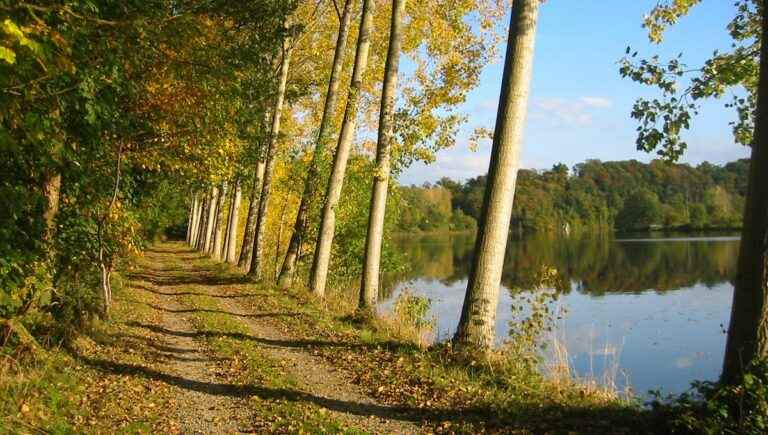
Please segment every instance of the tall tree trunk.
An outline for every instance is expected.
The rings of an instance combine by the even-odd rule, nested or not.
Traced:
[[[340,198],[347,162],[350,154],[352,142],[355,134],[356,122],[363,76],[367,67],[369,50],[371,39],[374,4],[373,0],[364,0],[354,68],[337,149],[334,155],[333,168],[327,186],[319,233],[311,271],[310,284],[313,293],[318,296],[324,296],[335,228],[335,209]]]
[[[188,219],[186,231],[185,243],[189,244],[190,243],[192,231],[192,224],[194,217],[195,204],[196,200],[196,195],[193,195],[193,199],[190,203]]]
[[[218,260],[222,259],[221,255],[223,243],[223,236],[224,236],[222,223],[224,210],[224,205],[227,195],[228,188],[226,183],[222,183],[221,187],[218,193],[214,225],[214,242],[212,248],[211,254],[214,259]]]
[[[378,296],[381,250],[384,228],[384,222],[390,172],[391,145],[393,140],[394,131],[393,120],[402,37],[401,23],[405,8],[406,0],[393,0],[389,47],[385,67],[379,123],[376,163],[371,200],[367,235],[359,302],[359,309],[371,309],[375,306]]]
[[[745,366],[755,359],[768,358],[768,13],[762,8],[762,42],[760,58],[760,72],[754,138],[752,146],[750,167],[741,241],[730,323],[728,331],[722,378],[725,383],[736,383],[741,380]]]
[[[117,150],[114,189],[110,201],[99,221],[97,230],[98,246],[98,259],[101,272],[101,281],[103,305],[103,316],[107,317],[110,311],[112,298],[111,279],[111,273],[113,266],[113,261],[111,256],[107,256],[106,248],[104,244],[104,233],[106,224],[112,209],[117,200],[120,188],[122,153],[123,147],[121,142]]]
[[[56,231],[55,219],[59,209],[59,203],[62,177],[60,171],[47,171],[43,179],[43,194],[46,200],[45,207],[43,214],[43,218],[45,222],[45,231],[43,237],[48,242],[52,241]]]
[[[251,262],[253,249],[253,242],[255,235],[257,216],[263,182],[263,178],[265,167],[264,159],[260,159],[257,164],[256,170],[254,176],[254,183],[249,198],[249,206],[248,211],[241,249],[238,261],[238,266],[242,269],[249,267]]]
[[[291,52],[290,41],[286,38],[283,44],[283,51],[277,95],[272,115],[272,123],[266,159],[263,184],[256,222],[256,229],[254,239],[254,246],[249,270],[247,275],[253,279],[260,281],[262,274],[263,251],[266,228],[267,208],[268,204],[280,130],[280,125],[290,63]]]
[[[195,249],[201,252],[204,245],[206,223],[206,219],[208,214],[209,201],[207,193],[203,193],[202,196],[200,213],[198,225],[198,234],[196,240]]]
[[[204,253],[210,253],[213,242],[213,227],[215,222],[215,218],[218,194],[218,186],[213,186],[209,195],[209,206],[208,213],[206,219],[206,224],[205,237],[203,249]]]
[[[222,223],[223,227],[223,234],[222,239],[223,241],[221,251],[218,253],[219,257],[222,261],[226,261],[230,237],[231,222],[233,207],[234,197],[236,188],[232,188],[229,193],[229,198],[225,198],[227,205],[227,216],[226,223]]]
[[[319,180],[319,162],[331,137],[331,127],[336,108],[341,73],[343,67],[354,0],[346,0],[340,21],[338,34],[325,103],[319,128],[319,132],[300,203],[293,230],[283,264],[279,274],[278,285],[282,288],[287,288],[291,285],[296,269],[301,244],[307,231],[310,204],[315,192],[315,187]]]
[[[459,345],[488,349],[493,345],[495,322],[503,263],[507,243],[523,134],[532,69],[537,18],[540,0],[514,0],[512,8],[511,19],[502,85],[493,143],[487,186],[485,192],[474,255],[460,321],[454,339]]]
[[[232,192],[232,199],[230,207],[225,248],[222,256],[227,263],[235,264],[237,260],[236,255],[236,249],[237,231],[239,220],[239,212],[242,192],[241,189],[240,180],[236,178],[234,188]]]
[[[192,217],[190,227],[190,233],[188,242],[189,246],[194,247],[196,243],[197,231],[199,220],[199,214],[201,206],[200,201],[200,197],[199,192],[196,192],[194,196],[192,212]]]

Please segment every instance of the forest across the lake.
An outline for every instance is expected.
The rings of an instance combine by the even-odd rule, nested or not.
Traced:
[[[561,163],[548,170],[519,170],[512,219],[512,231],[518,233],[560,233],[606,231],[671,230],[678,231],[740,229],[747,184],[749,160],[739,160],[720,165],[705,162],[695,166],[658,160],[646,164],[635,160],[607,162],[589,160],[569,168]],[[442,179],[433,184],[402,187],[398,230],[405,232],[438,232],[474,230],[480,217],[487,177],[483,175],[465,180]]]

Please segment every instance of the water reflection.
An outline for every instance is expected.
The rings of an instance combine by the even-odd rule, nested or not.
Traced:
[[[513,294],[536,287],[542,267],[554,267],[560,272],[556,288],[562,293],[560,302],[570,310],[567,317],[556,333],[565,342],[575,367],[580,374],[599,373],[617,361],[637,392],[660,388],[667,392],[683,392],[692,379],[714,379],[718,376],[725,339],[723,325],[727,325],[738,250],[738,239],[730,237],[619,239],[605,237],[584,239],[533,238],[509,241],[502,280],[503,288],[498,315],[497,334],[502,340],[507,333]],[[397,241],[399,249],[406,255],[410,266],[409,271],[399,276],[386,277],[381,297],[386,310],[394,298],[403,288],[433,299],[432,314],[436,317],[438,337],[443,338],[451,335],[458,321],[474,244],[473,235],[442,235]]]
[[[738,239],[731,237],[684,239],[618,239],[608,238],[570,239],[538,238],[511,240],[508,246],[501,284],[506,288],[526,290],[536,286],[540,270],[544,266],[557,268],[560,276],[557,289],[565,293],[575,290],[592,295],[601,295],[607,293],[640,293],[650,290],[662,292],[680,289],[701,283],[709,287],[731,280],[735,273]],[[396,287],[405,280],[417,279],[437,280],[447,286],[467,279],[474,246],[474,239],[472,235],[458,234],[396,240],[397,246],[406,256],[410,269],[403,275],[388,277],[382,297],[388,299]]]

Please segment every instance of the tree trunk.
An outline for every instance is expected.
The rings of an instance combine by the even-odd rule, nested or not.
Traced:
[[[212,257],[217,260],[221,260],[222,258],[221,254],[223,245],[223,228],[222,224],[224,209],[224,204],[227,194],[227,187],[226,183],[223,183],[218,193],[214,225],[214,241],[211,253]]]
[[[206,224],[205,237],[203,249],[204,253],[210,253],[213,242],[213,227],[215,222],[215,218],[218,194],[218,187],[214,186],[211,190],[209,197],[209,204],[208,213],[206,219]]]
[[[306,233],[309,217],[309,206],[315,192],[315,187],[319,180],[318,168],[320,159],[325,152],[326,146],[330,139],[332,122],[336,107],[340,78],[343,66],[354,0],[346,0],[340,21],[339,30],[324,108],[319,128],[318,136],[305,184],[293,230],[285,257],[279,276],[278,285],[284,289],[291,285],[296,269],[301,243]]]
[[[374,4],[373,0],[364,0],[354,67],[343,122],[336,152],[334,156],[333,168],[327,186],[319,233],[311,272],[310,285],[314,294],[321,297],[324,295],[335,228],[335,209],[338,203],[343,185],[343,181],[355,131],[362,81],[367,65],[371,39]]]
[[[365,252],[364,257],[359,304],[360,309],[371,309],[375,306],[378,296],[381,252],[390,170],[391,145],[393,140],[394,130],[393,122],[402,36],[401,26],[406,0],[393,0],[389,47],[385,67],[380,114],[376,161],[376,171],[374,175]]]
[[[196,243],[198,225],[199,223],[199,217],[201,206],[201,204],[199,192],[196,192],[194,196],[192,212],[192,216],[190,228],[190,234],[188,242],[189,246],[194,247]]]
[[[208,195],[204,193],[201,204],[200,215],[198,225],[198,234],[196,239],[195,250],[202,251],[204,245],[206,222],[207,217],[208,213],[209,202]]]
[[[193,199],[190,204],[186,233],[185,241],[188,245],[190,243],[192,231],[192,224],[194,217],[195,204],[196,200],[196,195],[193,195]]]
[[[494,331],[503,263],[507,243],[524,127],[532,68],[537,18],[540,0],[515,0],[512,7],[509,37],[489,170],[473,260],[470,271],[467,290],[459,324],[453,341],[458,344],[483,350],[492,347],[494,340]]]
[[[254,239],[254,246],[249,270],[247,275],[253,279],[260,280],[262,275],[263,249],[266,227],[267,209],[270,193],[272,177],[274,170],[278,139],[279,139],[281,117],[285,94],[290,63],[291,49],[288,38],[283,42],[283,56],[280,71],[279,85],[274,108],[266,159],[263,184],[256,222],[256,229]]]
[[[239,212],[242,194],[241,189],[240,180],[237,178],[232,194],[232,200],[230,206],[229,218],[227,230],[227,234],[225,247],[225,251],[222,255],[226,262],[233,264],[235,264],[237,260],[236,253],[236,248],[237,232],[239,220]]]
[[[43,218],[45,222],[45,231],[43,236],[45,241],[52,242],[56,229],[55,219],[59,209],[59,204],[61,185],[61,174],[57,171],[47,171],[43,180],[43,193],[46,200],[45,208],[43,212]]]
[[[768,358],[768,13],[762,9],[762,43],[760,59],[760,72],[754,138],[752,146],[750,167],[741,241],[730,324],[728,331],[722,378],[725,383],[737,383],[741,380],[745,366],[754,360]]]
[[[251,191],[248,211],[241,249],[238,261],[238,266],[242,269],[249,267],[251,262],[253,249],[253,242],[255,234],[257,217],[262,188],[265,163],[261,158],[258,163],[254,177],[254,184]]]
[[[218,255],[222,261],[226,261],[228,250],[230,238],[231,222],[233,207],[234,197],[236,188],[231,189],[229,194],[229,198],[225,198],[227,204],[227,215],[226,224],[222,223],[223,227],[223,242],[221,250]]]

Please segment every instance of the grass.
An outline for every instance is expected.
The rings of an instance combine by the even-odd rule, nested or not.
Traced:
[[[299,285],[285,292],[269,285],[243,284],[240,271],[203,259],[186,260],[175,256],[165,256],[162,264],[153,265],[169,280],[189,281],[178,287],[179,298],[197,330],[214,332],[199,335],[208,353],[218,359],[215,375],[231,384],[256,387],[256,392],[245,399],[257,416],[253,428],[261,432],[361,433],[348,422],[342,421],[297,390],[297,381],[282,362],[249,338],[250,331],[247,322],[226,312],[220,298],[227,297],[248,313],[291,313],[263,320],[291,336],[299,350],[323,359],[380,403],[402,410],[404,417],[419,422],[425,430],[436,433],[475,433],[482,432],[519,433],[645,433],[653,431],[654,416],[622,397],[607,393],[593,384],[575,381],[569,368],[558,377],[547,377],[530,370],[513,348],[503,348],[483,358],[457,350],[446,344],[428,346],[423,339],[423,327],[407,326],[396,316],[383,317],[361,316],[356,310],[354,294],[346,290],[330,291],[325,299],[316,299]],[[22,358],[5,354],[0,365],[0,433],[167,432],[175,428],[164,414],[175,405],[164,382],[99,368],[114,363],[152,366],[156,356],[140,347],[141,342],[158,339],[149,330],[132,325],[158,324],[156,307],[160,300],[149,292],[126,292],[116,289],[115,321],[95,326],[90,335],[76,339],[71,349],[51,349],[43,355],[25,354]],[[204,271],[199,279],[189,279],[190,271]],[[162,249],[181,250],[182,245],[163,245]],[[133,301],[140,293],[143,300]]]
[[[311,350],[349,374],[375,398],[387,404],[409,408],[427,427],[436,432],[521,431],[574,431],[580,433],[631,433],[648,431],[649,414],[634,403],[609,389],[602,388],[595,382],[584,382],[574,378],[570,369],[558,378],[549,378],[525,369],[515,360],[519,355],[502,350],[486,358],[473,358],[444,344],[425,347],[419,332],[411,328],[403,328],[396,318],[359,316],[355,310],[355,296],[347,291],[330,291],[324,300],[317,300],[303,288],[297,287],[284,291],[269,287],[258,287],[264,295],[240,300],[261,311],[288,311],[302,313],[299,317],[280,318],[274,320],[300,338],[328,340],[342,345],[316,347]]]
[[[147,309],[123,303],[117,306],[113,314],[113,322],[93,324],[88,335],[75,336],[66,348],[56,346],[29,351],[7,348],[2,349],[0,365],[0,433],[44,433],[63,434],[88,432],[95,433],[149,433],[157,431],[167,431],[171,426],[161,410],[166,408],[171,399],[165,386],[114,373],[106,374],[85,361],[100,361],[105,363],[118,360],[143,363],[144,357],[131,351],[129,344],[113,337],[141,335],[142,331],[124,325],[130,321],[151,322],[152,313]],[[33,313],[36,330],[55,329],[52,320],[37,313]],[[115,289],[120,300],[125,295],[118,282]]]

